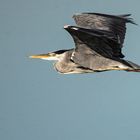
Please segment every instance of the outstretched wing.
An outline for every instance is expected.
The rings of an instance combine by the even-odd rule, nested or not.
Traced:
[[[76,45],[76,48],[80,48],[79,47],[77,44],[78,42],[86,44],[88,48],[89,48],[93,51],[94,51],[102,56],[109,58],[121,58],[125,56],[121,53],[121,51],[120,44],[115,40],[117,39],[113,37],[110,32],[101,30],[87,29],[79,27],[73,26],[65,26],[64,28],[70,33],[74,40]]]
[[[115,59],[116,59],[119,57],[118,55],[114,50],[110,44],[114,43],[114,44],[116,43],[112,37],[112,39],[108,39],[104,34],[103,32],[94,31],[93,29],[86,29],[74,26],[65,26],[64,28],[70,33],[74,40],[75,44],[76,47],[74,52],[72,53],[71,60],[83,67],[88,68],[94,70],[104,70],[116,65],[116,63],[113,63]],[[115,56],[116,55],[118,56]]]
[[[73,16],[74,19],[77,25],[84,28],[93,29],[104,30],[110,32],[116,37],[117,41],[121,44],[120,47],[122,47],[123,41],[124,43],[126,28],[126,23],[131,23],[135,24],[131,18],[129,18],[130,14],[122,15],[116,15],[118,16],[104,14],[96,13],[83,13],[78,15],[78,14]]]

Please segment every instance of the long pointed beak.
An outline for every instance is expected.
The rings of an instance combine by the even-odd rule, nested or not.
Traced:
[[[28,57],[31,58],[35,58],[42,59],[46,59],[50,57],[52,57],[48,54],[40,54],[36,55],[32,55]]]
[[[44,54],[32,55],[28,57],[30,58],[34,58],[48,60],[58,60],[58,58],[56,54],[54,53],[47,53],[49,54]]]

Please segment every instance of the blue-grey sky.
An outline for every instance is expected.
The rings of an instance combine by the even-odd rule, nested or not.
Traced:
[[[45,53],[56,50],[75,47],[73,41],[69,34],[63,29],[63,25],[68,24],[74,24],[73,19],[71,18],[74,13],[86,12],[98,12],[112,14],[124,14],[131,13],[137,24],[140,24],[140,19],[139,15],[140,11],[140,0],[64,0],[0,0],[0,139],[3,140],[133,140],[140,140],[140,73],[129,73],[120,71],[116,71],[90,74],[65,75],[59,74],[54,70],[51,62],[40,60],[32,60],[27,57],[32,54]],[[123,51],[126,55],[126,58],[140,64],[140,46],[139,42],[140,38],[140,26],[129,25],[127,32]]]

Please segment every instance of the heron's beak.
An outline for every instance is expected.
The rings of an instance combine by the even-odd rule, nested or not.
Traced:
[[[29,58],[34,58],[48,60],[58,60],[57,55],[54,53],[50,53],[46,54],[42,54],[34,55],[29,56]]]
[[[40,59],[44,58],[48,58],[50,56],[47,54],[41,54],[37,55],[33,55],[28,57],[31,58],[36,58]]]

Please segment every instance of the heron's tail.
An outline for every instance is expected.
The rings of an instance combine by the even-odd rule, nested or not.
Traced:
[[[129,66],[127,70],[125,71],[134,72],[140,72],[140,65],[138,65],[130,61],[126,60],[125,59],[125,64],[126,62],[127,66]]]

